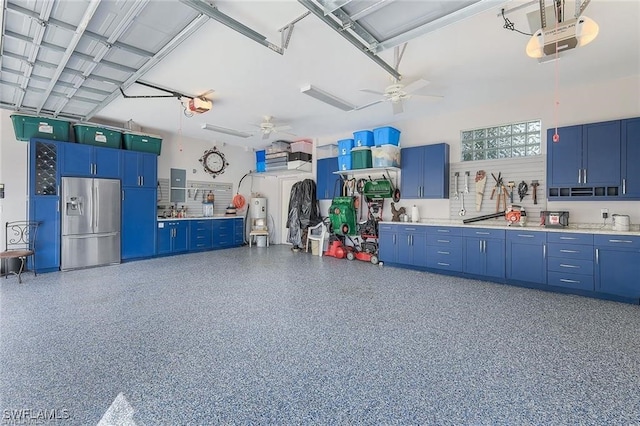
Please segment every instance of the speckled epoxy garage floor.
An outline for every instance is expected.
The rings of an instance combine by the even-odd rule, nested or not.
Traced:
[[[43,425],[92,425],[109,423],[147,425],[280,424],[640,424],[640,308],[636,306],[468,280],[293,252],[285,246],[249,247],[147,260],[108,267],[24,277],[22,286],[12,277],[0,281],[0,407],[5,425],[17,410],[56,410],[61,419],[44,421]]]

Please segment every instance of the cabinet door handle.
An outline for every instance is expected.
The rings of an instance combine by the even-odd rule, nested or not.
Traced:
[[[558,266],[562,267],[569,268],[579,268],[579,266],[566,264],[561,264]]]
[[[625,177],[622,181],[622,192],[624,196],[626,193],[626,179]]]
[[[561,282],[570,283],[580,283],[580,281],[568,279],[560,279]]]
[[[449,255],[450,253],[451,252],[441,251],[437,251],[438,254],[442,254]]]
[[[410,247],[411,243],[411,235],[407,235],[407,243]]]
[[[436,263],[441,266],[450,266],[450,264],[441,262]]]
[[[547,258],[546,257],[546,244],[543,244],[543,259]]]
[[[562,240],[574,240],[577,238],[573,237],[565,237],[563,236],[559,238]]]
[[[573,250],[561,249],[560,252],[565,253],[578,253],[578,251],[577,250]]]
[[[633,243],[633,241],[627,240],[611,239],[610,238],[609,242],[614,243]]]
[[[479,240],[479,250],[482,254],[483,251],[482,240]]]
[[[396,236],[394,233],[393,238],[393,243],[395,246],[396,242]]]
[[[437,242],[442,243],[448,243],[451,241],[447,240],[437,240]]]
[[[595,254],[596,264],[599,264],[599,249],[595,249]]]
[[[534,237],[533,235],[521,234],[516,235],[519,237],[529,238],[533,238]]]
[[[144,176],[141,176],[141,186],[144,186]]]
[[[585,183],[586,185],[587,181],[587,169],[585,168],[583,173],[584,173],[583,183]]]
[[[446,229],[438,229],[437,232],[445,233],[449,233],[450,231]]]
[[[476,231],[475,233],[478,235],[490,235],[490,233],[488,232],[484,232]]]
[[[582,183],[581,181],[582,177],[581,179],[582,173],[582,169],[579,169],[578,172],[578,183]]]
[[[124,202],[125,198],[125,194],[124,190],[120,191],[122,192],[122,199]]]

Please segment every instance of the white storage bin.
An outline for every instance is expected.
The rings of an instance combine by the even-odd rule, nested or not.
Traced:
[[[371,147],[372,159],[372,167],[400,167],[400,149],[398,146],[390,144],[386,144],[379,146],[375,147]]]
[[[313,150],[313,145],[311,142],[305,141],[298,141],[296,142],[292,142],[291,145],[291,152],[301,152],[309,154],[312,154]]]

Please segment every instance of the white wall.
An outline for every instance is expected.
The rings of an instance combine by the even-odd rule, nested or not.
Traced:
[[[496,94],[496,100],[485,105],[451,113],[424,117],[417,120],[390,123],[401,131],[401,147],[405,147],[445,142],[450,145],[450,161],[457,164],[460,160],[460,131],[464,130],[532,119],[541,119],[543,130],[542,150],[546,152],[546,129],[556,125],[561,126],[640,116],[640,75],[600,83],[599,84],[560,90],[558,116],[554,116],[554,104],[553,81],[541,89],[537,96],[525,99],[501,101],[500,94]],[[601,223],[600,208],[607,207],[610,213],[630,214],[632,223],[640,224],[640,202],[630,201],[602,202],[581,201],[577,202],[549,202],[546,207],[551,210],[570,210],[572,223]],[[406,200],[402,199],[399,206],[418,205],[422,218],[449,218],[449,200]],[[348,134],[338,134],[331,137],[320,138],[318,144],[325,145],[352,136]],[[388,221],[391,217],[390,208],[386,203],[384,218]],[[323,212],[329,206],[329,202],[322,202]],[[380,122],[380,127],[389,124]]]

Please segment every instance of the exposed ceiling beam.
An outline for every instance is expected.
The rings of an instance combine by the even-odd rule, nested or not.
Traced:
[[[284,51],[282,48],[268,41],[266,37],[223,13],[219,11],[217,7],[213,6],[202,0],[179,0],[184,4],[192,8],[225,25],[235,31],[257,42],[282,55]]]
[[[201,14],[187,25],[186,27],[164,46],[139,69],[124,82],[117,87],[104,101],[85,116],[82,120],[89,120],[103,108],[120,95],[120,88],[125,89],[134,83],[151,69],[159,62],[170,53],[181,43],[208,21],[207,15]]]
[[[100,3],[100,0],[91,0],[69,44],[64,55],[55,71],[50,83],[46,90],[46,93],[37,109],[38,113],[39,113],[46,103],[49,95],[53,90],[57,81],[60,77],[73,53],[79,42],[91,19],[95,13]]]
[[[351,19],[355,21],[359,19],[367,16],[383,7],[384,7],[396,0],[380,0],[375,3],[366,7],[360,11],[351,15]]]
[[[306,8],[323,21],[330,27],[352,44],[359,50],[399,81],[401,79],[401,75],[391,66],[375,54],[370,51],[368,46],[365,46],[364,44],[348,31],[347,31],[332,18],[324,14],[324,10],[316,5],[312,0],[297,0]]]

